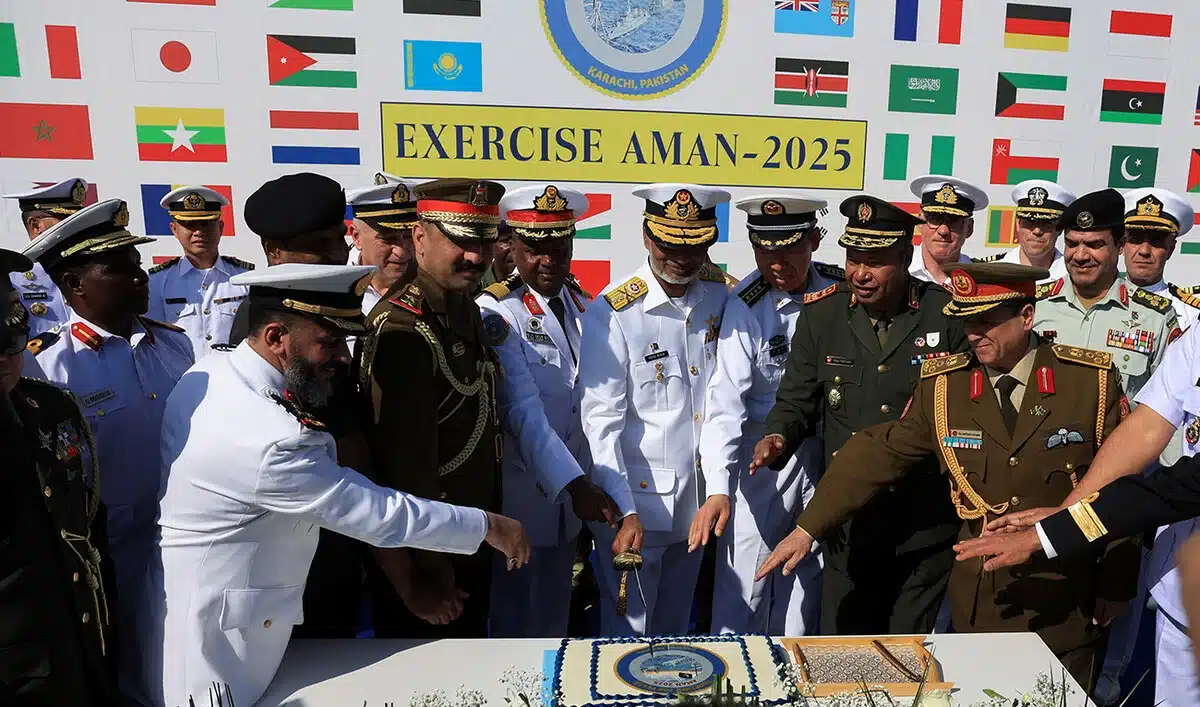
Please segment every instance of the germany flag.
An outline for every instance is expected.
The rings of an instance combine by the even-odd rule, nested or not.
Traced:
[[[1068,51],[1071,18],[1071,9],[1067,8],[1013,3],[1008,3],[1006,13],[1004,47],[1009,48],[1064,52]]]

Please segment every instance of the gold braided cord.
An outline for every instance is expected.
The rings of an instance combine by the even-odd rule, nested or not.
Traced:
[[[370,380],[373,363],[378,345],[378,339],[389,316],[391,311],[385,311],[377,316],[368,326],[368,335],[364,338],[359,373],[360,384],[367,391]]]
[[[1107,388],[1109,369],[1102,369],[1097,369],[1098,373],[1098,409],[1096,419],[1095,446],[1098,451],[1103,439],[1107,410]]]
[[[940,213],[952,215],[956,215],[970,217],[971,213],[961,208],[957,207],[928,204],[926,205],[922,205],[921,210],[932,213]]]
[[[1032,220],[1055,220],[1060,217],[1064,212],[1063,210],[1043,207],[1022,206],[1017,208],[1015,213],[1018,218],[1026,218]]]
[[[352,318],[361,316],[361,308],[337,308],[311,304],[287,298],[280,302],[284,307],[311,314],[326,316],[346,318]]]
[[[718,237],[718,229],[717,225],[705,226],[674,227],[647,220],[645,224],[646,228],[654,237],[668,244],[697,246],[706,244]]]
[[[452,472],[461,466],[473,453],[482,437],[487,421],[489,410],[487,404],[488,386],[484,383],[477,405],[477,414],[474,426],[464,446],[455,457],[438,467],[438,475],[443,476]],[[480,381],[485,379],[482,375]]]
[[[972,487],[958,461],[954,450],[944,445],[945,438],[949,436],[947,396],[947,383],[945,375],[939,375],[935,381],[935,422],[939,445],[952,478],[951,499],[955,506],[958,516],[966,521],[985,517],[989,512],[996,515],[1003,515],[1010,505],[1006,502],[994,506],[987,503]],[[974,507],[968,509],[962,502],[963,494]]]
[[[429,210],[418,212],[419,218],[439,223],[463,224],[486,225],[499,226],[501,219],[498,214],[466,213],[444,211]]]
[[[690,220],[676,219],[643,212],[643,216],[646,221],[657,224],[691,230],[703,227],[716,227],[718,223],[717,218],[707,219],[694,219]]]
[[[460,382],[449,367],[440,342],[428,324],[422,321],[416,321],[415,326],[416,330],[426,339],[434,353],[438,367],[443,375],[448,381],[454,390],[465,397],[470,397],[479,394],[481,390],[486,388],[485,378],[494,371],[492,362],[483,363],[483,374],[473,383],[468,384]]]
[[[97,629],[100,641],[102,655],[106,654],[103,626],[111,624],[106,595],[100,570],[101,558],[100,553],[90,542],[90,530],[99,511],[100,505],[100,467],[94,435],[82,412],[75,395],[68,391],[64,391],[75,407],[88,449],[91,463],[91,483],[86,512],[88,535],[82,536],[63,530],[62,536],[85,569],[85,580],[92,593],[97,619]],[[84,546],[84,554],[75,547],[74,542],[81,542]]]
[[[960,318],[973,316],[997,307],[1001,302],[998,301],[972,305],[961,305],[956,301],[951,301],[942,308],[942,312],[947,316]]]
[[[759,245],[765,242],[768,246],[776,248],[783,248],[794,244],[802,240],[809,233],[808,229],[795,232],[788,236],[776,240],[764,241],[759,232],[749,228],[749,239],[753,245]]]
[[[526,228],[518,226],[514,226],[510,223],[516,233],[529,240],[544,240],[548,239],[572,237],[576,234],[576,229],[572,222],[568,222],[567,227],[563,228],[542,229],[536,228]]]
[[[438,468],[439,476],[448,474],[460,467],[474,452],[485,430],[490,407],[490,393],[488,383],[495,371],[494,364],[489,361],[482,364],[480,375],[473,383],[465,384],[459,381],[449,367],[441,345],[431,328],[425,322],[419,321],[415,324],[416,330],[422,335],[430,346],[435,356],[438,368],[454,390],[464,397],[477,397],[477,415],[474,427],[464,446],[456,456]]]

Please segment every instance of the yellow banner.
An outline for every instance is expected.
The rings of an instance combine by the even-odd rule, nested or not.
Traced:
[[[382,107],[384,170],[409,177],[457,177],[536,181],[543,180],[631,183],[666,182],[672,181],[727,186],[862,190],[864,181],[866,121],[640,111],[432,104],[384,103]]]

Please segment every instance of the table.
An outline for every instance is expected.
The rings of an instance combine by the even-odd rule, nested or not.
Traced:
[[[483,691],[490,707],[506,707],[498,675],[511,668],[541,670],[544,651],[558,649],[558,639],[449,639],[429,641],[352,640],[293,640],[271,687],[258,704],[264,707],[409,707],[411,696],[443,689],[451,698],[460,684]],[[955,683],[954,698],[956,705],[966,706],[985,699],[982,689],[989,688],[1010,697],[1033,688],[1037,673],[1047,672],[1059,677],[1062,665],[1035,633],[994,633],[990,634],[938,634],[928,637],[927,645],[940,664],[946,680]],[[1068,683],[1076,692],[1068,698],[1068,707],[1082,707],[1086,704],[1083,690],[1067,675]]]

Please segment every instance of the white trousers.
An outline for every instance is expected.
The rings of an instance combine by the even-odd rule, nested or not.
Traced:
[[[1160,609],[1156,622],[1156,657],[1155,704],[1165,707],[1195,707],[1200,704],[1200,686],[1197,675],[1191,638],[1163,613]]]
[[[686,540],[663,546],[642,546],[643,567],[636,575],[631,572],[627,582],[627,611],[625,616],[615,615],[621,573],[614,571],[612,545],[616,530],[602,524],[590,524],[595,539],[598,564],[596,570],[601,598],[601,632],[603,636],[680,635],[687,632],[703,553],[701,549],[689,554]],[[641,602],[644,593],[646,603]]]
[[[533,546],[530,562],[520,569],[508,570],[503,556],[496,552],[492,576],[490,602],[490,635],[494,638],[560,638],[567,635],[572,589],[572,574],[576,551],[576,536],[568,541],[549,547]]]

